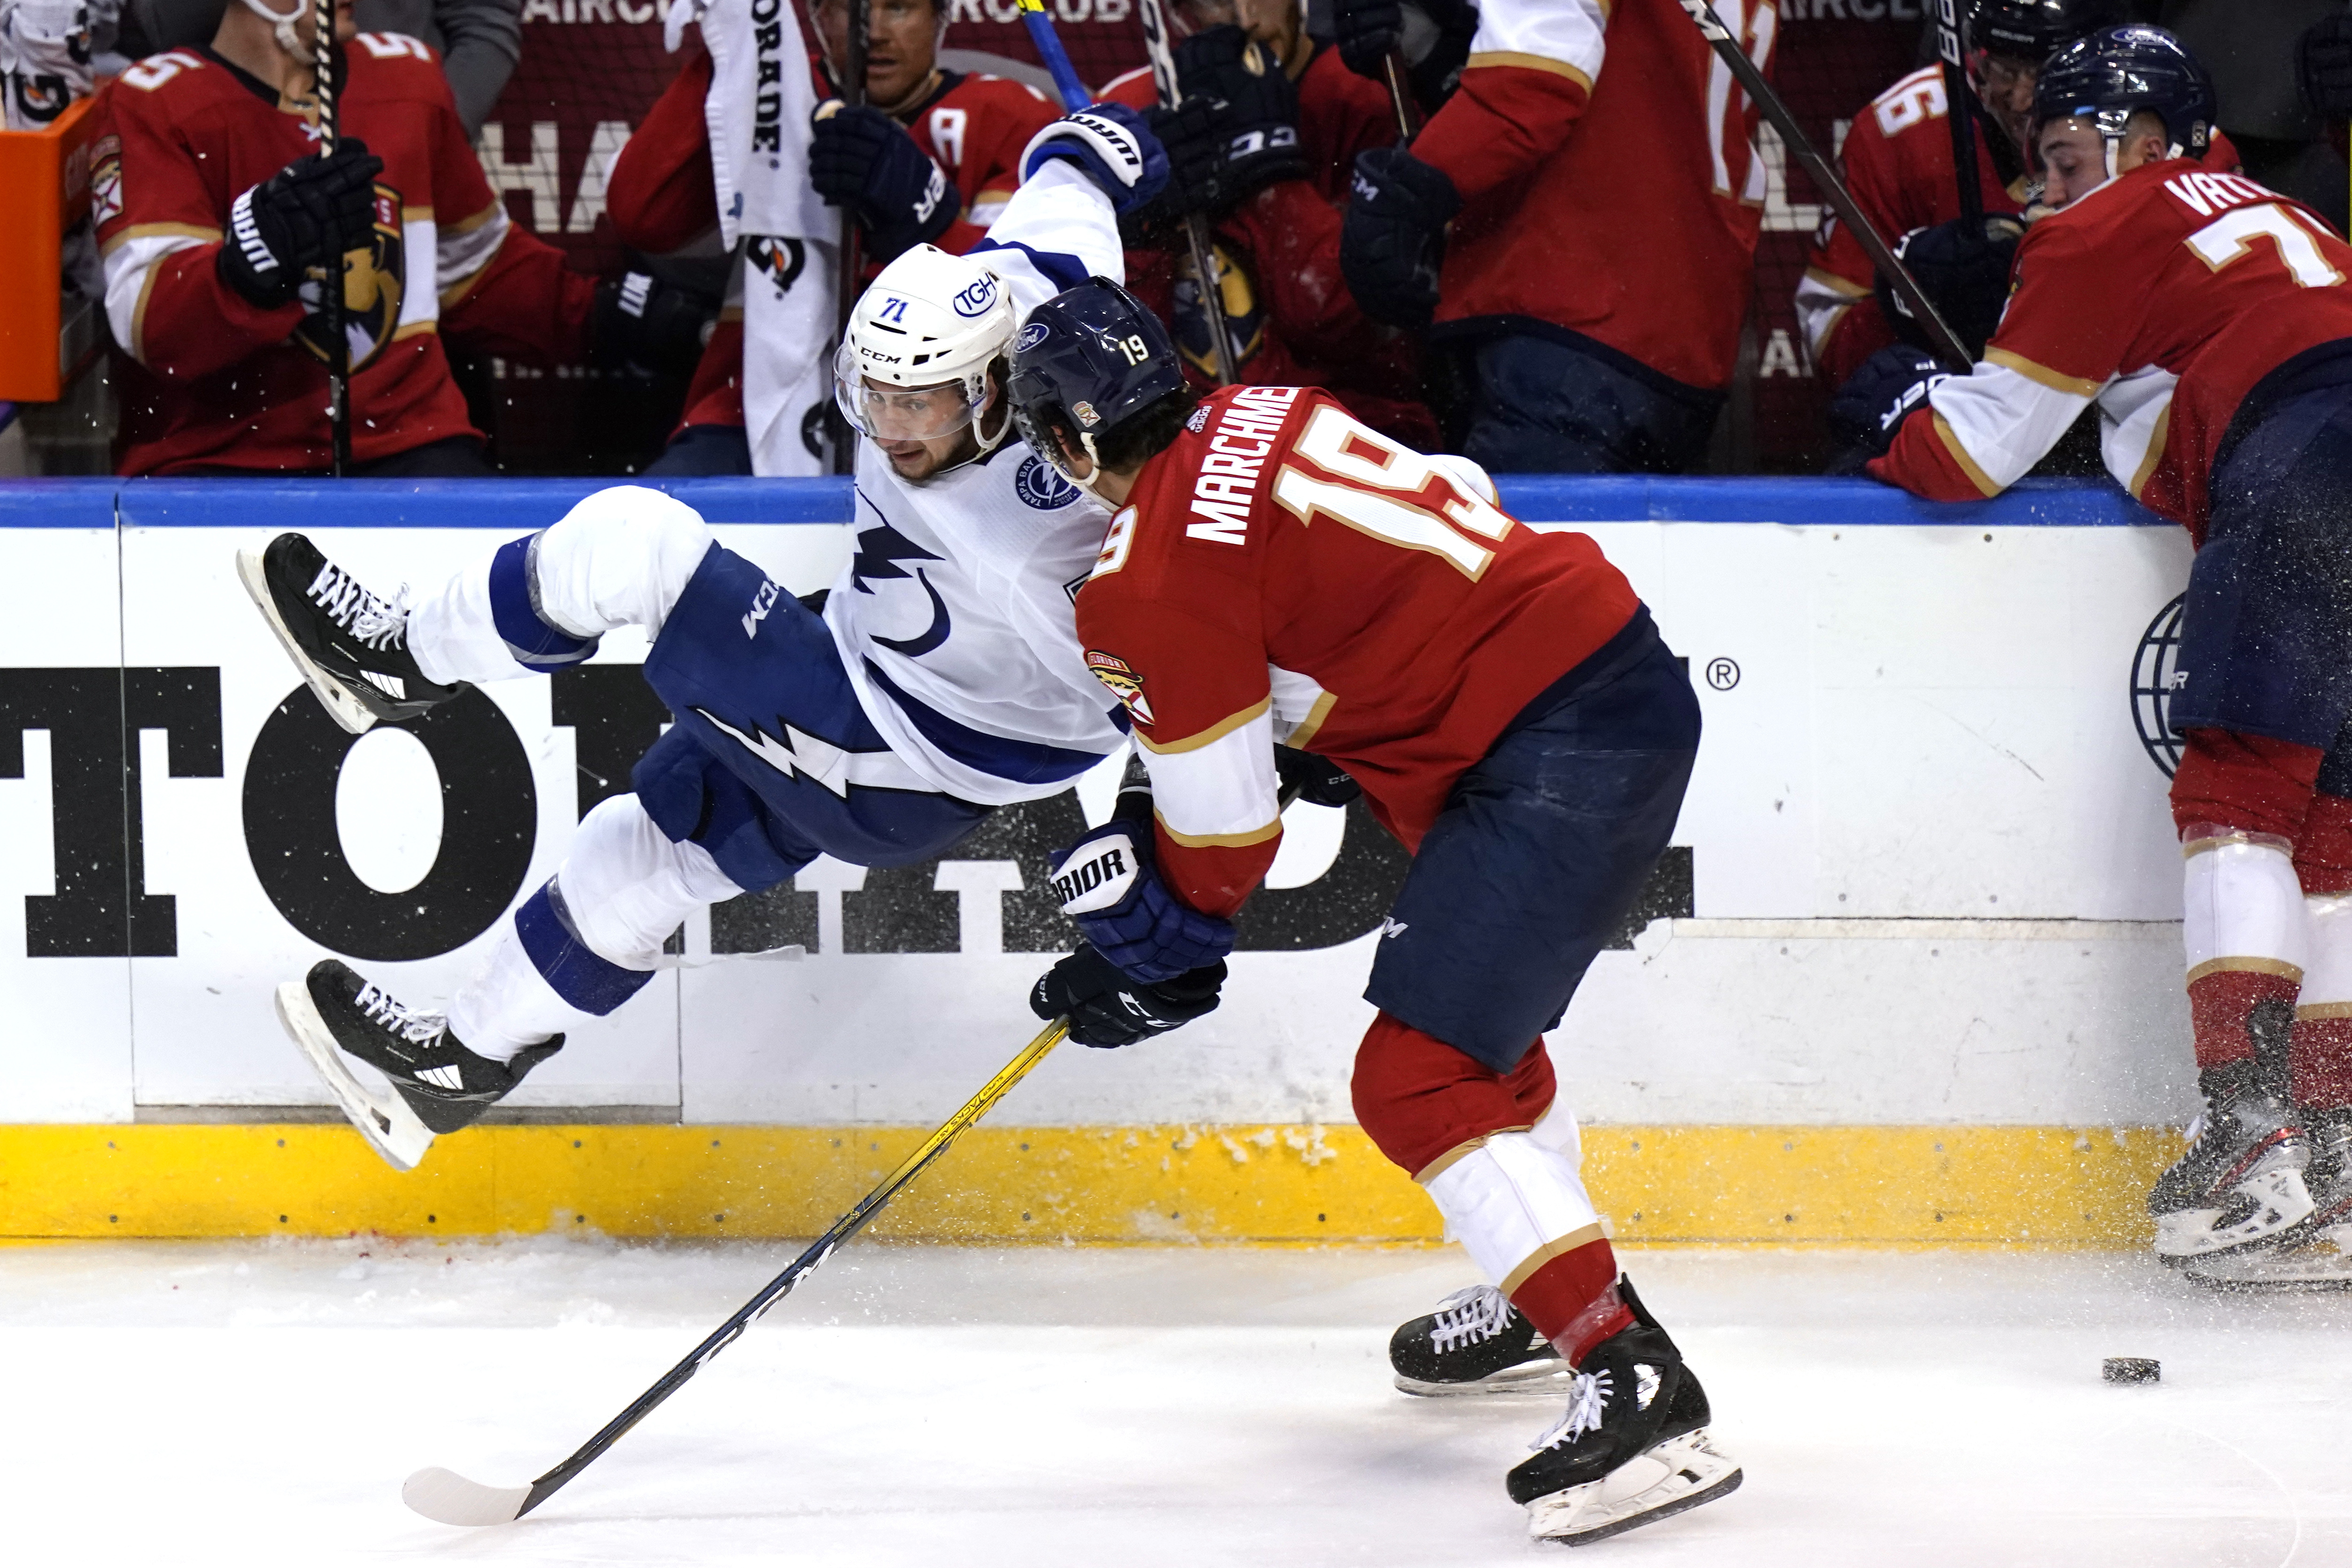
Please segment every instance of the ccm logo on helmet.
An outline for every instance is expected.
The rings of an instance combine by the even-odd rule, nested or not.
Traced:
[[[983,276],[961,290],[953,300],[953,307],[957,314],[969,319],[982,316],[993,307],[997,297],[994,278]]]

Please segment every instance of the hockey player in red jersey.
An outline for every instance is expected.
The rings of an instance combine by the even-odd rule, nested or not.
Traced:
[[[352,449],[360,472],[410,474],[488,472],[441,345],[444,333],[531,363],[582,361],[589,352],[597,284],[565,268],[560,252],[513,228],[470,150],[440,68],[429,47],[404,35],[353,33],[347,8],[338,10],[341,140],[331,159],[312,151],[313,8],[297,3],[282,14],[248,0],[228,6],[211,47],[176,48],[133,65],[100,97],[92,174],[110,326],[122,350],[122,472],[320,471],[330,463],[327,383],[316,278],[341,258],[352,368]]]
[[[936,58],[950,16],[942,0],[873,0],[864,107],[832,106],[822,114],[812,139],[810,177],[822,196],[856,216],[871,270],[921,243],[961,256],[978,243],[1017,184],[1023,150],[1058,113],[1034,88],[1004,78],[940,68]],[[607,206],[625,242],[649,254],[673,253],[716,229],[719,221],[703,100],[712,80],[711,57],[699,43],[615,163]],[[703,353],[672,448],[647,471],[656,474],[751,472],[741,396],[743,347],[741,309],[731,303]],[[814,10],[835,58],[844,57],[848,6],[836,0]]]
[[[2033,92],[2043,59],[2067,43],[2122,19],[2120,0],[1968,0],[1960,23],[1970,89],[1979,187],[1990,229],[1970,237],[1963,223],[1942,67],[1930,64],[1898,79],[1857,115],[1840,153],[1841,171],[1856,203],[1883,237],[1902,247],[1906,264],[1963,340],[1980,351],[2000,314],[2020,226],[2011,216],[2023,208],[2033,176],[2026,158]],[[1872,353],[1901,338],[1925,349],[1934,345],[1876,296],[1876,270],[1860,241],[1833,215],[1823,218],[1796,293],[1796,310],[1817,373],[1832,387],[1841,384]]]
[[[1343,67],[1337,49],[1307,37],[1297,0],[1248,0],[1240,6],[1192,5],[1184,13],[1203,26],[1176,47],[1174,60],[1185,107],[1152,121],[1176,168],[1169,188],[1128,257],[1129,287],[1171,325],[1196,386],[1213,386],[1213,352],[1178,218],[1197,210],[1212,219],[1224,311],[1239,379],[1246,384],[1324,385],[1374,427],[1409,441],[1435,442],[1437,426],[1419,395],[1422,356],[1412,336],[1366,318],[1344,283],[1339,268],[1340,216],[1349,170],[1358,151],[1393,144],[1399,132],[1385,92]],[[1156,87],[1149,70],[1139,69],[1112,81],[1102,96],[1143,110],[1157,105]]]
[[[1680,472],[1703,455],[1731,377],[1750,289],[1767,175],[1751,145],[1758,113],[1675,0],[1485,0],[1457,89],[1407,148],[1360,153],[1341,252],[1348,283],[1370,317],[1410,329],[1431,326],[1431,341],[1460,357],[1461,405],[1446,412],[1456,448],[1494,470]],[[1774,0],[1713,0],[1715,12],[1761,68],[1769,68],[1778,21]],[[1384,0],[1342,0],[1342,35],[1353,6]]]
[[[1272,742],[1297,746],[1343,768],[1415,858],[1384,928],[1367,996],[1381,1010],[1358,1054],[1351,1091],[1360,1121],[1386,1155],[1422,1182],[1488,1280],[1494,1316],[1522,1312],[1574,1371],[1569,1412],[1507,1479],[1538,1538],[1590,1541],[1727,1494],[1740,1472],[1708,1445],[1706,1398],[1674,1343],[1623,1280],[1578,1171],[1576,1135],[1542,1041],[1668,841],[1696,751],[1698,704],[1631,586],[1584,535],[1531,531],[1500,510],[1486,474],[1463,458],[1430,458],[1378,435],[1316,388],[1235,386],[1198,402],[1158,321],[1126,291],[1098,279],[1038,307],[1016,337],[1011,395],[1026,440],[1117,511],[1076,608],[1087,664],[1127,708],[1151,790],[1056,860],[1055,883],[1086,942],[1038,982],[1032,1005],[1091,1046],[1121,1046],[1177,1026],[1214,1006],[1236,912],[1267,871],[1282,835]],[[1415,1371],[1454,1377],[1465,1339],[1423,1326]]]
[[[2013,483],[2092,403],[2100,408],[2105,465],[2143,503],[2183,524],[2197,542],[2168,719],[2187,742],[2172,787],[2172,808],[2186,853],[2185,938],[2195,1054],[2207,1106],[2201,1134],[2151,1193],[2158,1254],[2212,1278],[2301,1269],[2311,1261],[2294,1244],[2352,1222],[2352,525],[2344,503],[2352,477],[2352,248],[2305,208],[2251,181],[2200,165],[2214,104],[2203,69],[2162,29],[2131,26],[2086,37],[2051,58],[2038,89],[2036,137],[2053,213],[2032,225],[2019,248],[2014,296],[1984,359],[1969,376],[1937,376],[1890,348],[1857,375],[1849,410],[1885,447],[1870,473],[1932,499],[1975,500]]]

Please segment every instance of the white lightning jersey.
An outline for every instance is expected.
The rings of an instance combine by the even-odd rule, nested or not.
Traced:
[[[856,468],[856,552],[832,588],[824,612],[866,712],[900,759],[943,791],[982,805],[1053,795],[1125,742],[1124,711],[1085,665],[1075,628],[1075,592],[1096,563],[1109,513],[1011,435],[991,456],[920,482],[902,479],[871,441],[860,441]],[[995,268],[1021,314],[1090,276],[1123,277],[1115,217],[1108,199],[1077,171],[1056,162],[1022,186],[974,253]]]

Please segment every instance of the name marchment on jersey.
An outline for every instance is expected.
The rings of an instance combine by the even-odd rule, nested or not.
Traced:
[[[1195,484],[1190,512],[1202,521],[1187,524],[1187,538],[1233,546],[1246,543],[1246,527],[1263,466],[1274,451],[1280,429],[1301,389],[1295,387],[1254,386],[1238,391],[1218,420]]]

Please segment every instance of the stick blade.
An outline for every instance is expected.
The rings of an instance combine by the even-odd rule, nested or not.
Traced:
[[[403,1501],[415,1511],[436,1521],[450,1525],[474,1527],[498,1525],[512,1521],[520,1515],[530,1497],[530,1487],[496,1488],[480,1485],[443,1468],[430,1467],[413,1473],[402,1486]]]

